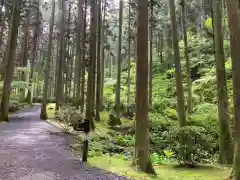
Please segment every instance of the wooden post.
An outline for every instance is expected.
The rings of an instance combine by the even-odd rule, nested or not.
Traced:
[[[84,138],[83,147],[82,151],[83,149],[82,156],[82,160],[83,162],[87,162],[88,150],[88,133],[85,133]]]
[[[88,119],[85,119],[83,123],[79,124],[78,129],[79,131],[83,131],[84,133],[84,138],[82,152],[82,160],[83,162],[87,162],[88,150],[88,137],[90,130],[90,124]]]

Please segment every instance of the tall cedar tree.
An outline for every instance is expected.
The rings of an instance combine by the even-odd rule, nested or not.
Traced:
[[[240,23],[239,6],[239,2],[235,0],[228,0],[227,2],[226,0],[228,15],[228,22],[230,38],[231,57],[232,63],[232,73],[233,83],[234,105],[235,112],[234,123],[234,138],[235,140],[234,155],[233,172],[234,180],[239,180],[240,178],[240,80],[239,82],[240,76],[240,53],[239,49],[240,45],[240,29],[239,25]]]
[[[10,29],[8,35],[8,42],[4,59],[5,64],[6,62],[5,67],[4,80],[2,94],[1,101],[0,116],[0,120],[3,121],[8,121],[9,98],[10,96],[11,88],[11,84],[13,76],[14,68],[14,62],[16,54],[16,45],[18,32],[18,28],[20,20],[20,2],[19,0],[15,0],[11,2],[13,2],[12,9],[12,14],[10,24]]]
[[[53,30],[55,14],[55,0],[52,0],[52,10],[50,19],[49,28],[49,35],[48,39],[49,39],[48,45],[48,49],[47,60],[45,69],[44,74],[44,81],[43,98],[41,110],[40,118],[45,120],[49,117],[47,117],[47,112],[46,108],[47,102],[48,92],[49,80],[50,64],[52,57],[52,48],[53,34]]]
[[[96,18],[97,18],[96,14],[96,0],[90,0],[91,11],[90,30],[90,42],[89,53],[88,72],[87,93],[86,115],[86,118],[90,121],[91,129],[95,130],[94,120],[93,122],[94,110],[94,94],[95,80],[94,76],[95,76],[96,50],[96,27],[97,23]]]
[[[135,134],[136,132],[135,141],[135,153],[134,157],[135,163],[139,167],[141,171],[148,173],[155,173],[151,162],[149,148],[149,133],[148,110],[148,0],[138,0],[138,16],[137,21],[138,19],[137,34],[137,52],[136,75],[136,127]]]
[[[222,1],[220,0],[215,0],[213,2],[214,30],[215,50],[216,66],[217,86],[218,108],[218,112],[220,123],[220,139],[219,143],[220,151],[220,163],[225,164],[232,164],[233,156],[233,145],[229,124],[229,119],[228,102],[227,87],[225,67],[224,49],[223,40],[222,14]]]
[[[172,27],[172,33],[173,49],[174,53],[175,73],[176,84],[177,96],[177,107],[179,120],[180,128],[180,148],[182,159],[187,165],[188,161],[188,157],[186,156],[185,149],[185,141],[186,139],[184,129],[183,129],[186,125],[186,118],[185,111],[184,96],[182,80],[182,73],[180,61],[179,44],[177,28],[176,16],[175,7],[175,0],[169,0],[170,13],[171,17]]]
[[[119,22],[118,39],[118,44],[117,61],[117,74],[116,91],[115,98],[116,98],[115,102],[116,110],[116,116],[114,124],[116,125],[120,125],[121,124],[120,117],[120,104],[121,86],[121,70],[122,52],[122,37],[123,19],[123,0],[120,0],[119,3]]]

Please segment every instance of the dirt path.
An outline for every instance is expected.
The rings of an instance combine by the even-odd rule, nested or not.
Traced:
[[[65,136],[54,135],[48,132],[60,132],[60,130],[46,122],[39,120],[40,106],[34,106],[12,116],[9,124],[0,124],[0,180],[125,180],[126,178],[117,176],[117,175],[95,168],[91,167],[82,166],[79,161],[69,150],[67,143],[67,137]]]

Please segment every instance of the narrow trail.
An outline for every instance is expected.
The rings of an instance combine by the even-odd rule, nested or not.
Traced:
[[[118,176],[118,175],[92,167],[87,167],[87,165],[81,165],[80,161],[71,153],[68,144],[68,137],[64,135],[63,136],[55,135],[48,132],[60,132],[62,131],[50,124],[39,119],[40,107],[36,105],[21,111],[11,116],[9,124],[0,124],[0,180],[126,180],[127,178]]]

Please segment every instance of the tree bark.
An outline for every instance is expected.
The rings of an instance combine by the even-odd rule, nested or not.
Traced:
[[[101,59],[100,58],[101,62],[101,72],[102,70],[101,77],[101,85],[100,100],[101,108],[103,105],[103,99],[104,83],[104,79],[105,63],[105,54],[104,41],[105,29],[105,25],[106,9],[107,5],[106,0],[104,0],[103,11],[102,25],[101,32]]]
[[[128,107],[130,104],[130,95],[131,81],[130,77],[131,73],[130,75],[131,67],[131,39],[130,35],[131,31],[131,21],[130,17],[131,13],[131,0],[129,0],[128,15],[128,87],[127,102]]]
[[[2,95],[1,99],[0,118],[1,121],[8,121],[8,118],[9,100],[11,89],[11,84],[13,76],[14,67],[14,63],[16,52],[16,43],[18,31],[18,28],[20,20],[20,1],[18,0],[14,0],[13,2],[12,11],[11,24],[8,36],[8,42],[6,51],[5,56],[5,60],[6,64],[5,69],[4,81]]]
[[[187,153],[185,153],[185,138],[186,140],[184,129],[183,129],[186,125],[185,105],[184,102],[184,94],[182,82],[182,73],[180,60],[179,45],[177,30],[176,14],[175,9],[175,0],[169,0],[170,12],[171,16],[172,28],[172,37],[174,54],[175,72],[176,87],[177,93],[177,108],[179,121],[180,127],[180,141],[181,155],[183,159],[184,163],[186,163],[188,162],[188,158],[186,156]]]
[[[80,103],[79,104],[80,96],[80,84],[81,68],[81,54],[82,49],[80,45],[81,45],[82,31],[81,32],[82,25],[82,21],[83,15],[82,10],[82,6],[84,2],[83,0],[78,0],[78,15],[76,38],[76,52],[75,69],[75,84],[77,85],[76,92],[76,97],[77,101],[76,106],[78,107]]]
[[[192,111],[192,82],[191,77],[190,64],[188,52],[188,46],[187,31],[186,24],[186,20],[185,16],[186,18],[185,0],[182,0],[181,4],[182,8],[182,26],[183,30],[184,46],[184,54],[186,62],[187,77],[187,81],[188,97],[188,112],[191,113]]]
[[[30,104],[32,103],[33,89],[34,72],[35,65],[36,61],[37,53],[38,35],[39,31],[40,19],[39,2],[39,0],[36,0],[37,10],[36,18],[36,22],[33,38],[33,46],[31,62],[30,72],[29,77],[28,90],[27,97],[26,101]]]
[[[101,0],[99,0],[98,3],[98,25],[97,40],[98,38],[97,45],[97,78],[96,95],[96,113],[95,117],[96,121],[100,121],[100,112],[101,104],[100,100],[101,96],[101,78],[102,74],[101,67],[101,39],[102,41],[101,36],[102,22],[101,5]]]
[[[135,162],[139,167],[141,171],[148,173],[155,173],[150,159],[149,144],[149,134],[148,111],[148,0],[138,0],[138,12],[137,41],[137,53],[136,76],[136,127],[135,134],[136,132],[135,141]]]
[[[56,101],[56,109],[57,111],[62,104],[63,102],[63,67],[64,59],[65,49],[64,51],[65,43],[64,35],[65,33],[65,22],[64,18],[65,12],[65,0],[61,0],[62,5],[61,14],[61,25],[60,40],[60,44],[59,59],[58,65],[57,78]]]
[[[95,125],[93,120],[94,112],[94,104],[93,106],[94,98],[94,94],[95,80],[94,75],[95,77],[95,72],[96,46],[96,4],[96,0],[92,0],[90,1],[91,11],[90,30],[90,43],[89,54],[88,73],[87,94],[86,114],[86,116],[90,123],[92,131],[93,130],[95,129]]]
[[[68,29],[67,29],[66,46],[67,46],[65,54],[66,64],[65,70],[66,74],[65,79],[65,90],[64,94],[65,100],[68,96],[69,88],[69,84],[71,80],[69,77],[70,75],[70,60],[71,62],[70,53],[70,47],[71,43],[70,38],[71,28],[70,30],[71,24],[71,14],[72,6],[72,2],[69,2],[68,15],[67,25]]]
[[[86,24],[87,19],[86,21],[87,15],[87,4],[88,0],[85,0],[84,10],[83,25],[82,42],[82,46],[81,44],[82,49],[81,66],[82,66],[81,71],[81,99],[80,110],[83,114],[84,110],[85,100],[85,74],[86,62],[85,58],[86,60],[86,49],[85,51],[86,45],[85,46],[86,36],[86,26],[87,22]]]
[[[235,180],[239,180],[240,178],[240,80],[239,82],[240,76],[240,53],[239,49],[240,45],[240,29],[239,25],[240,23],[239,6],[238,8],[239,3],[235,0],[228,0],[227,2],[226,0],[228,15],[228,22],[230,38],[231,57],[232,63],[232,72],[233,84],[234,106],[235,114],[234,121],[234,137],[235,141],[234,156],[234,160],[233,167],[234,175],[233,175]]]
[[[224,52],[223,39],[222,14],[222,1],[220,0],[214,0],[213,3],[214,25],[214,34],[215,46],[216,68],[217,83],[218,101],[218,112],[220,123],[220,139],[219,143],[220,149],[220,163],[225,164],[232,164],[233,156],[233,144],[231,135],[229,127],[229,120],[228,103],[227,86],[225,70],[225,63]]]
[[[152,68],[153,52],[153,3],[151,0],[150,5],[150,16],[149,31],[149,48],[150,46],[149,51],[150,51],[149,54],[149,87],[148,85],[149,89],[149,104],[151,107],[152,103]]]
[[[116,118],[114,118],[116,122],[113,124],[121,124],[120,117],[120,103],[121,81],[121,70],[122,52],[122,35],[123,17],[123,1],[121,0],[119,2],[119,23],[118,40],[118,46],[117,63],[117,77],[116,88],[115,92],[116,92],[115,96],[116,100],[115,99],[116,113]]]
[[[50,68],[50,64],[52,57],[52,49],[53,33],[53,29],[55,14],[55,0],[52,0],[52,9],[50,22],[49,27],[49,35],[48,40],[49,38],[48,47],[48,55],[47,57],[45,70],[44,75],[44,83],[43,94],[43,98],[41,110],[40,118],[44,120],[46,120],[48,118],[47,115],[47,109],[46,109],[48,93],[49,77]]]

